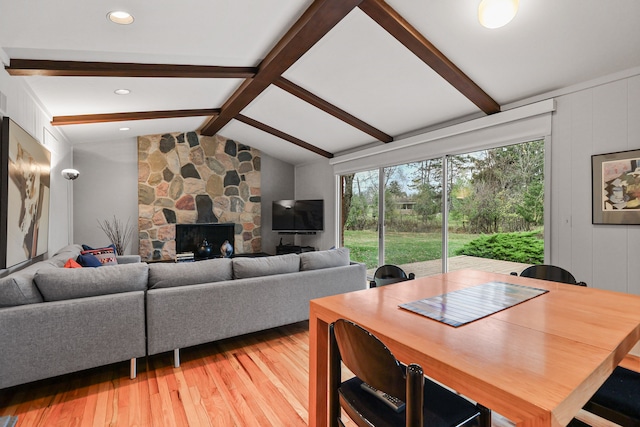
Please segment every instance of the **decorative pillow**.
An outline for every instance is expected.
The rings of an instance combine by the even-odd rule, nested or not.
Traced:
[[[29,275],[13,274],[0,280],[0,307],[7,307],[38,303],[43,302],[43,298],[33,282],[32,277]]]
[[[144,263],[129,264],[112,266],[104,268],[58,269],[49,269],[39,270],[34,277],[34,281],[37,287],[45,301],[55,301],[134,291],[143,291],[147,289],[148,273],[148,265]]]
[[[117,255],[117,252],[115,244],[112,244],[106,247],[100,248],[93,248],[85,244],[82,244],[82,249],[85,251],[99,250],[112,249]]]
[[[348,248],[343,247],[335,249],[322,251],[306,252],[300,254],[300,270],[302,271],[320,269],[344,266],[348,266],[350,262],[350,254]]]
[[[102,263],[93,254],[89,253],[85,254],[80,254],[76,260],[81,266],[86,267],[101,267]]]
[[[64,265],[64,268],[82,268],[82,265],[81,265],[73,259],[71,258],[70,257]]]
[[[300,263],[298,254],[288,254],[284,255],[265,257],[243,257],[233,258],[233,270],[234,278],[238,279],[273,275],[297,272],[300,270]]]
[[[81,255],[85,255],[90,254],[96,257],[100,262],[102,266],[109,265],[117,265],[117,260],[115,252],[112,248],[100,248],[102,249],[85,250],[81,252]]]
[[[151,263],[149,266],[149,289],[155,289],[223,281],[232,279],[232,260],[228,258],[219,258],[199,261],[195,262],[175,263]]]

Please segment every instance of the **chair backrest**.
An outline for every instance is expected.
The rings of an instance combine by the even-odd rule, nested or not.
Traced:
[[[406,378],[404,370],[390,351],[377,337],[353,322],[343,319],[339,319],[333,325],[333,330],[342,362],[356,376],[369,385],[390,395],[395,396],[402,400],[406,400]]]
[[[379,267],[374,274],[374,277],[372,283],[376,286],[382,286],[407,280],[411,280],[410,279],[402,268],[395,265],[391,265],[387,264]]]
[[[565,283],[569,284],[587,286],[582,282],[578,283],[574,276],[568,271],[560,267],[552,265],[546,265],[543,264],[539,265],[534,265],[527,268],[520,273],[520,276],[545,280]]]

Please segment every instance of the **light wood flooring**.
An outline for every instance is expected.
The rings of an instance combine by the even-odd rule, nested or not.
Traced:
[[[308,321],[283,327],[181,350],[181,366],[174,369],[171,352],[138,360],[138,377],[131,381],[128,376],[128,361],[11,388],[0,390],[0,415],[18,415],[18,427],[121,426],[149,427],[182,426],[246,427],[253,426],[307,426],[308,414]],[[508,427],[509,421],[493,413],[493,427]],[[630,367],[640,368],[637,358]],[[607,425],[596,422],[591,425]]]

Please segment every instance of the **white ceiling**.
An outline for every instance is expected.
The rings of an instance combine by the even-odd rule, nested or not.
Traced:
[[[256,66],[310,5],[311,0],[181,0],[88,1],[84,0],[0,0],[0,45],[11,59],[37,59],[233,66]],[[506,105],[523,99],[640,66],[640,0],[521,0],[519,13],[508,26],[491,31],[479,25],[476,14],[479,0],[388,0],[389,4],[499,104]],[[357,8],[282,75],[289,80],[393,137],[461,118],[482,114],[480,110]],[[243,81],[239,79],[53,77],[23,77],[52,116],[164,110],[220,108]],[[272,85],[243,110],[242,114],[334,154],[375,143],[375,139]],[[196,117],[62,126],[58,128],[73,144],[121,140],[125,134],[117,129],[130,126],[127,136],[197,130],[207,122],[208,117]],[[297,165],[317,159],[321,156],[233,119],[218,133]],[[107,21],[106,13],[124,7],[136,17],[133,26],[118,26]],[[119,97],[112,92],[119,88],[130,88],[132,94]]]

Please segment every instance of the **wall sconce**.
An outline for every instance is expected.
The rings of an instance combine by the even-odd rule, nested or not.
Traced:
[[[509,23],[515,16],[518,10],[519,0],[482,0],[479,5],[478,10],[478,17],[480,24],[487,28],[493,29],[501,27]]]
[[[72,185],[72,181],[78,178],[80,174],[78,170],[69,168],[61,170],[61,175],[68,181],[67,190],[67,202],[68,232],[68,244],[73,244],[73,212]]]
[[[71,181],[76,179],[79,177],[80,173],[78,170],[74,169],[63,169],[61,172],[62,176],[66,179]]]

